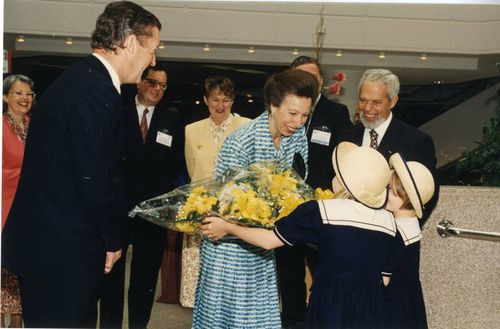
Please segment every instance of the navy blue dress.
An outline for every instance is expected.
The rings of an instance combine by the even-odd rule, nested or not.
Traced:
[[[415,216],[411,218],[400,218],[396,219],[396,225],[401,237],[397,243],[397,251],[391,267],[394,268],[390,283],[386,288],[387,294],[387,302],[386,327],[397,329],[404,328],[406,329],[427,328],[427,323],[425,307],[421,284],[419,277],[420,245],[421,233],[418,220]]]
[[[320,263],[314,274],[312,289],[306,316],[306,328],[382,328],[384,324],[385,300],[385,289],[383,285],[381,272],[393,257],[392,253],[396,242],[396,227],[392,214],[384,210],[374,210],[352,200],[337,200],[311,201],[303,204],[288,216],[277,222],[274,231],[280,240],[288,246],[303,243],[311,243],[317,246],[320,259]]]

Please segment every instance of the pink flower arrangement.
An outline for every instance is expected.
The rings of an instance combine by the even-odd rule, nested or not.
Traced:
[[[342,86],[346,79],[346,74],[342,72],[339,72],[332,76],[332,78],[330,78],[334,81],[328,86],[328,88],[330,91],[332,93],[336,95],[340,95]]]

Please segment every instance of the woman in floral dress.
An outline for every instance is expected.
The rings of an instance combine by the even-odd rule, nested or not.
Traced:
[[[209,118],[195,122],[186,126],[185,133],[185,155],[188,173],[192,182],[206,178],[213,177],[217,155],[224,139],[238,127],[251,120],[231,113],[235,95],[234,83],[227,77],[216,76],[205,79],[204,101],[210,112]],[[199,258],[201,238],[199,235],[184,235],[182,254],[182,272],[181,277],[180,300],[181,305],[185,307],[194,307],[195,293],[199,271]]]
[[[28,129],[29,121],[28,113],[31,109],[35,95],[33,91],[34,87],[33,81],[28,77],[21,75],[13,75],[6,78],[3,83],[3,96],[4,106],[7,110],[3,113],[3,137],[2,160],[2,230],[5,223],[13,201],[19,180],[24,153],[24,147]],[[2,267],[1,272],[1,326],[5,328],[4,317],[5,313],[10,315],[10,327],[22,327],[21,307],[18,284],[16,276]]]
[[[232,329],[243,328],[281,328],[274,253],[246,243],[234,237],[230,237],[215,243],[204,238],[202,242],[200,260],[200,275],[197,287],[192,328]],[[303,127],[310,113],[313,100],[317,97],[317,79],[309,73],[298,70],[288,70],[269,77],[264,87],[264,94],[266,111],[254,120],[238,129],[225,140],[218,157],[216,168],[216,176],[221,177],[230,168],[241,167],[267,160],[279,160],[291,166],[298,153],[307,164],[307,141]]]

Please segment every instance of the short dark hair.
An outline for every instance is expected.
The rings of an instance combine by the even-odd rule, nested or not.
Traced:
[[[322,75],[321,68],[321,67],[317,59],[314,58],[309,56],[300,56],[296,58],[295,58],[291,64],[290,63],[290,68],[294,69],[298,67],[299,66],[306,64],[315,64],[318,68],[321,76]]]
[[[167,72],[166,68],[159,64],[154,65],[156,66],[149,66],[143,71],[141,76],[141,80],[143,80],[148,76],[151,71],[158,72],[158,71],[162,72],[166,72],[164,73],[167,74]]]
[[[18,81],[26,83],[30,86],[32,92],[33,90],[34,92],[34,81],[30,78],[24,75],[17,74],[15,75],[11,75],[4,79],[3,84],[3,95],[7,95],[10,91],[13,85],[16,81]]]
[[[156,16],[142,7],[130,1],[119,1],[110,3],[106,6],[104,12],[97,18],[95,29],[92,34],[91,41],[91,47],[94,49],[102,49],[114,51],[118,47],[122,48],[125,40],[130,35],[135,35],[141,44],[145,38],[152,36],[152,28],[156,27],[161,30],[161,24]]]
[[[217,89],[219,89],[222,94],[229,97],[234,100],[235,94],[235,87],[233,81],[229,78],[221,76],[213,76],[205,79],[204,84],[204,96],[208,98],[211,92]]]
[[[318,94],[318,82],[315,76],[305,71],[293,69],[288,69],[282,72],[274,74],[267,80],[264,86],[264,100],[266,111],[271,112],[271,105],[278,107],[280,106],[284,98],[288,95],[297,95],[295,96],[310,98],[313,103]]]

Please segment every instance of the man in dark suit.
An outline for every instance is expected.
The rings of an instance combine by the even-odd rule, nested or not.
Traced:
[[[406,161],[416,161],[425,165],[433,174],[436,186],[433,198],[426,204],[420,224],[423,225],[430,215],[438,200],[439,188],[435,174],[436,164],[435,148],[432,138],[420,130],[397,119],[393,116],[391,111],[397,103],[400,85],[398,77],[388,70],[384,69],[373,69],[363,72],[359,86],[359,94],[358,109],[360,116],[360,122],[344,132],[341,137],[341,141],[349,141],[358,145],[375,147],[387,159],[396,152],[401,154]]]
[[[126,209],[130,210],[141,201],[169,192],[174,188],[174,180],[184,172],[183,128],[177,115],[159,104],[167,87],[167,71],[160,67],[149,67],[143,72],[141,82],[137,84],[137,96],[124,109],[124,149]],[[166,229],[137,217],[125,219],[126,233],[123,246],[124,254],[106,280],[100,307],[100,325],[105,328],[121,328],[123,315],[125,267],[127,245],[132,244],[132,256],[128,297],[129,328],[146,328],[149,321],[156,288],[158,274],[162,259],[166,238]]]
[[[332,189],[331,183],[334,176],[333,166],[331,161],[333,150],[338,143],[341,132],[352,126],[347,106],[328,100],[320,91],[319,95],[313,105],[310,117],[306,124],[308,144],[308,176],[306,181],[312,188]],[[276,254],[282,302],[282,314],[284,327],[293,328],[300,325],[304,318],[306,306],[305,261],[306,257],[311,271],[317,262],[317,253],[309,247],[304,246],[284,247],[276,250]],[[299,56],[292,62],[291,68],[305,71],[311,73],[317,78],[320,88],[324,85],[319,62],[314,58],[307,56]]]
[[[123,184],[119,140],[121,101],[119,84],[138,82],[143,69],[155,63],[155,50],[159,43],[160,22],[152,13],[131,2],[124,1],[109,4],[98,18],[92,37],[93,54],[81,60],[61,75],[46,91],[32,113],[19,186],[8,220],[3,232],[2,265],[18,275],[25,327],[96,327],[97,301],[104,274],[109,272],[121,254],[121,222],[119,209],[123,209]]]

